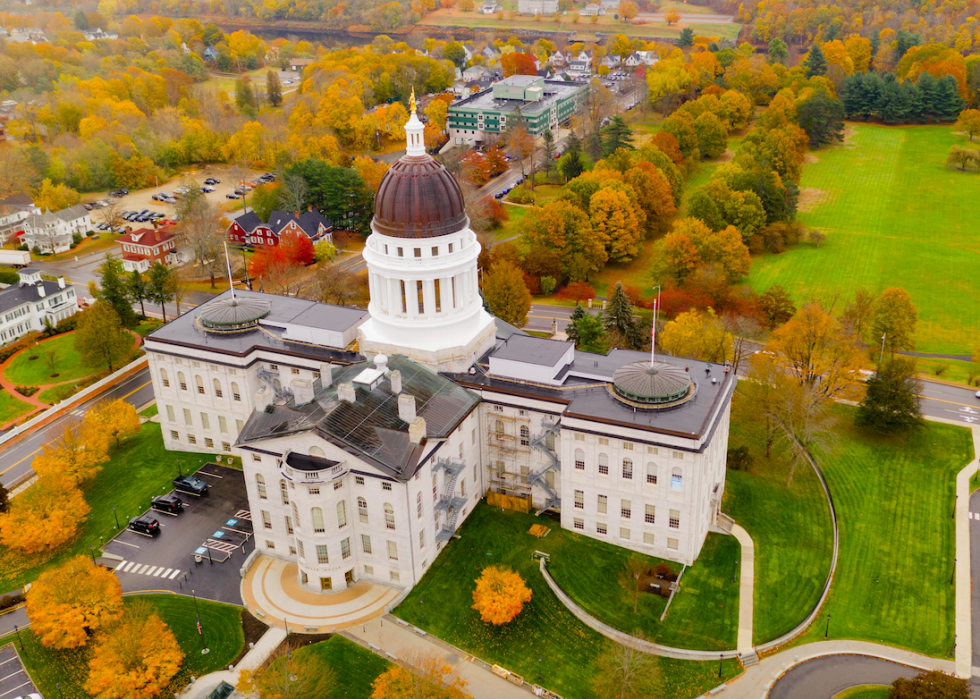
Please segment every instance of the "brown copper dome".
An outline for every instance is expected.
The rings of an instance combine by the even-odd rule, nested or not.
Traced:
[[[384,176],[376,194],[373,224],[377,231],[384,235],[405,238],[427,238],[455,233],[468,226],[463,197],[459,185],[443,165],[429,156],[404,156],[391,167]]]

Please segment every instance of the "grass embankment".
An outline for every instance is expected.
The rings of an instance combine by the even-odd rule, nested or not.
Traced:
[[[835,695],[832,699],[887,699],[890,693],[891,687],[887,685],[859,685],[843,691]]]
[[[185,656],[179,671],[160,696],[170,696],[180,692],[189,683],[191,676],[198,677],[227,667],[240,652],[244,643],[239,607],[202,600],[197,601],[205,641],[210,652],[206,655],[201,655],[202,643],[196,629],[196,616],[194,602],[191,598],[177,595],[154,594],[125,597],[126,604],[141,599],[151,603],[161,618],[173,632]],[[20,631],[17,649],[39,691],[43,696],[70,699],[91,699],[82,687],[88,675],[88,664],[92,649],[92,642],[80,649],[61,651],[47,649],[40,645],[30,629]],[[4,638],[0,645],[16,640],[12,634]]]
[[[0,425],[3,425],[33,410],[34,406],[16,397],[7,391],[0,389]]]
[[[936,380],[976,387],[980,384],[980,365],[971,361],[934,358],[926,358],[916,357],[915,362],[920,378],[927,380]]]
[[[536,549],[551,554],[550,572],[572,597],[604,595],[610,608],[619,609],[624,603],[615,595],[616,576],[627,552],[561,529],[555,522],[518,513],[498,510],[481,503],[464,524],[461,538],[450,543],[394,614],[489,662],[499,664],[533,682],[541,671],[544,685],[570,699],[590,698],[598,655],[605,647],[607,640],[579,622],[552,594],[530,554]],[[494,564],[508,566],[519,572],[534,595],[514,622],[498,628],[484,623],[471,607],[475,581],[483,567]],[[719,683],[717,664],[659,659],[666,697],[695,697]],[[549,535],[541,540],[526,533],[532,524],[543,523],[551,527]],[[675,615],[672,608],[666,624],[682,629],[693,621]],[[723,679],[729,679],[740,671],[737,661],[727,661],[723,668]],[[698,609],[696,613],[707,615],[707,610]],[[722,625],[718,635],[727,634]]]
[[[391,663],[368,650],[340,636],[335,636],[296,651],[297,655],[311,653],[320,657],[334,672],[335,680],[330,699],[370,699],[372,692],[372,684],[376,678],[391,667]]]
[[[97,551],[101,544],[100,536],[107,542],[117,531],[113,508],[120,524],[124,527],[130,518],[146,510],[152,497],[171,490],[171,480],[177,475],[176,460],[179,456],[184,473],[196,470],[210,460],[210,454],[165,451],[158,424],[145,423],[137,435],[123,442],[89,485],[84,488],[85,500],[92,509],[75,539],[60,550],[43,554],[26,555],[0,545],[0,590],[16,589],[33,580],[43,571],[76,555],[90,555],[90,545]]]
[[[32,350],[25,350],[16,356],[4,372],[5,378],[19,386],[37,386],[68,381],[82,378],[106,369],[107,365],[89,367],[82,364],[80,356],[74,347],[75,333],[66,333],[44,340]],[[53,367],[48,362],[49,355],[53,355]],[[32,360],[32,356],[38,357]]]
[[[947,126],[890,127],[862,124],[849,125],[846,143],[815,152],[817,160],[803,167],[800,221],[827,234],[827,242],[818,248],[803,245],[781,255],[768,255],[754,259],[749,282],[759,293],[776,284],[786,287],[799,300],[815,297],[833,298],[840,294],[846,300],[862,287],[877,292],[895,284],[907,289],[918,309],[917,351],[940,353],[968,353],[975,344],[975,329],[980,323],[980,305],[949,302],[974,298],[980,289],[975,258],[980,250],[975,233],[980,211],[976,175],[945,169],[946,154],[952,144],[966,145],[967,139]]]
[[[751,535],[755,546],[754,633],[753,642],[757,644],[777,638],[802,622],[818,601],[830,567],[833,537],[829,507],[816,474],[808,467],[798,468],[789,487],[786,482],[790,466],[785,450],[777,445],[770,460],[765,458],[765,429],[754,417],[751,407],[737,394],[733,403],[730,443],[731,447],[748,446],[755,462],[746,472],[728,470],[723,509]]]
[[[822,640],[826,629],[826,615],[830,614],[829,638],[856,639],[902,647],[937,657],[947,657],[953,646],[955,596],[952,581],[955,550],[954,511],[956,474],[974,457],[971,431],[951,425],[930,423],[913,432],[893,437],[872,436],[853,426],[855,408],[837,406],[840,422],[840,444],[835,454],[817,456],[837,507],[840,533],[840,554],[834,582],[818,623],[810,627],[802,641]]]

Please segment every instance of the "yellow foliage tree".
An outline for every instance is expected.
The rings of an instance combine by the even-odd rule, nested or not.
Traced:
[[[100,434],[105,438],[111,439],[118,448],[122,439],[135,435],[140,430],[140,422],[134,406],[122,399],[118,399],[111,401],[103,401],[87,412],[83,425],[87,426],[87,434]]]
[[[465,693],[466,681],[461,678],[455,668],[444,661],[439,655],[417,651],[410,651],[403,657],[410,669],[395,665],[375,679],[371,699],[467,699],[470,695]]]
[[[89,676],[83,688],[96,699],[139,699],[159,694],[177,673],[184,657],[173,633],[155,612],[147,601],[139,600],[126,606],[125,613],[119,623],[99,634],[89,665]]]
[[[86,482],[96,475],[104,462],[108,459],[109,435],[102,431],[101,425],[87,417],[85,421],[71,420],[65,423],[60,432],[50,441],[46,442],[41,451],[35,458],[32,466],[39,475],[56,474],[64,475],[75,484]]]
[[[726,331],[724,325],[710,307],[705,313],[695,309],[681,314],[665,325],[658,339],[661,346],[666,353],[695,360],[719,363],[733,360],[733,335]]]
[[[628,195],[623,191],[607,187],[599,190],[590,198],[589,211],[592,227],[597,235],[610,241],[609,248],[609,259],[618,262],[629,262],[639,254],[641,238],[643,234],[632,203]]]
[[[123,606],[121,584],[112,571],[96,565],[86,556],[77,556],[61,566],[45,572],[31,587],[26,596],[28,616],[31,622],[31,630],[44,647],[56,649],[76,648],[87,644],[90,632],[109,627],[122,616]]]
[[[518,574],[507,568],[496,566],[490,566],[484,570],[477,582],[473,595],[474,603],[471,608],[478,610],[483,621],[496,625],[503,625],[513,620],[521,611],[524,604],[530,601],[532,593]]]
[[[9,511],[0,515],[0,543],[26,553],[35,553],[55,548],[73,538],[90,510],[81,492],[69,477],[56,473],[49,473],[40,477],[37,483],[12,500]]]
[[[44,179],[41,184],[34,197],[34,203],[42,211],[49,210],[53,212],[61,210],[77,204],[80,200],[80,196],[78,192],[64,184],[54,185],[50,179]]]

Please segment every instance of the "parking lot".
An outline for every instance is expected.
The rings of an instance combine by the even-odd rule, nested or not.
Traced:
[[[24,668],[13,645],[9,643],[0,648],[0,699],[11,699],[37,692],[36,688]]]
[[[160,534],[151,537],[126,529],[105,546],[104,552],[122,559],[104,557],[100,563],[114,568],[125,592],[152,590],[167,590],[186,593],[193,589],[199,597],[241,605],[239,569],[255,546],[243,472],[225,466],[209,464],[195,474],[210,485],[208,494],[200,497],[184,493],[176,493],[184,503],[183,513],[172,515],[154,510],[150,513],[160,522]]]

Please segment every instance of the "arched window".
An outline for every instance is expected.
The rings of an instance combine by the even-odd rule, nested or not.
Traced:
[[[547,449],[553,452],[555,451],[556,444],[555,435],[552,431],[546,434],[546,445]]]
[[[358,497],[357,500],[358,513],[360,522],[366,524],[369,522],[367,504],[366,500],[362,497]]]
[[[322,508],[316,507],[311,509],[311,516],[313,527],[315,533],[323,533],[325,530]]]
[[[683,490],[683,479],[682,470],[676,466],[672,471],[671,476],[671,489],[679,491]]]
[[[346,506],[346,502],[342,500],[337,503],[337,510],[338,528],[342,528],[346,526],[347,522]]]
[[[281,381],[277,378],[275,378],[274,381],[275,390],[277,393],[282,391],[282,385]]]
[[[631,480],[633,476],[633,465],[632,460],[628,458],[624,458],[622,466],[622,478]]]
[[[232,382],[231,387],[233,400],[241,402],[241,396],[238,384],[236,382]]]
[[[496,432],[498,436],[506,434],[505,426],[502,420],[497,420],[495,426]]]
[[[608,475],[609,471],[609,465],[608,456],[604,453],[600,453],[598,456],[598,472],[603,475]]]
[[[267,499],[267,491],[264,476],[260,474],[256,474],[256,481],[258,490],[258,494],[261,499]]]
[[[279,486],[280,484],[280,488],[282,503],[284,505],[289,505],[289,500],[287,484],[286,479],[280,479]]]
[[[204,395],[205,393],[204,385],[202,377],[196,374],[195,379],[197,391],[198,394]]]
[[[530,432],[528,427],[523,424],[520,428],[520,440],[522,446],[529,446],[530,440]]]
[[[180,390],[187,390],[186,378],[182,372],[178,372],[178,381]]]
[[[216,377],[213,381],[214,395],[219,398],[223,397],[223,393],[220,381]]]
[[[309,455],[312,456],[324,458],[326,453],[319,447],[314,446],[309,449]]]
[[[390,503],[384,503],[384,507],[385,519],[387,529],[391,530],[395,530],[395,522],[393,509]]]
[[[648,463],[647,466],[646,482],[650,484],[657,484],[657,468],[656,464],[652,463]]]
[[[165,387],[169,387],[170,385],[168,374],[166,370],[161,368],[160,372],[162,384]]]
[[[574,457],[575,469],[580,470],[585,470],[585,455],[583,449],[576,449],[574,453]]]

